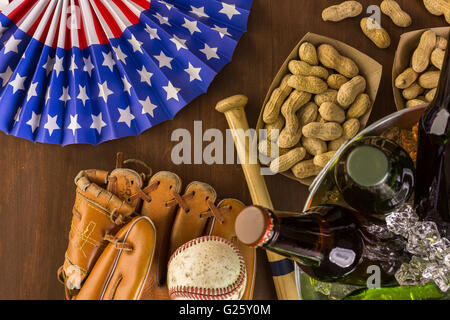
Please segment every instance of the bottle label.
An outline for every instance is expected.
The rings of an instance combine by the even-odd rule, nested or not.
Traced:
[[[349,249],[342,248],[336,247],[330,252],[329,256],[329,260],[333,263],[337,265],[342,268],[346,268],[352,265],[355,260],[356,255],[354,251]]]
[[[434,120],[433,121],[430,131],[431,134],[438,135],[444,135],[446,132],[448,128],[447,127],[449,120],[450,115],[448,111],[444,109],[441,109],[437,114]]]

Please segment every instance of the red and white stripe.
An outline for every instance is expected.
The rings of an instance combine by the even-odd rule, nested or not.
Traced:
[[[36,0],[14,0],[1,12],[12,20],[22,31],[27,33],[34,38],[50,46],[68,49],[73,46],[83,49],[93,44],[107,44],[110,39],[120,37],[127,28],[139,22],[140,14],[150,8],[151,0]]]

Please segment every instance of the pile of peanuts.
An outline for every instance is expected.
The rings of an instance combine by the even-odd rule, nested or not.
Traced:
[[[299,60],[291,60],[288,65],[290,73],[284,76],[279,87],[274,90],[264,108],[262,117],[267,131],[267,140],[259,142],[259,151],[270,159],[270,170],[276,173],[291,171],[298,179],[304,179],[316,176],[333,156],[336,151],[347,139],[351,139],[362,129],[360,120],[366,113],[370,112],[371,104],[370,98],[366,92],[366,79],[359,74],[359,68],[353,60],[340,54],[333,45],[323,44],[317,47],[307,41],[299,46]],[[278,157],[272,157],[271,146],[278,145]]]
[[[447,40],[441,37],[437,36],[433,30],[427,30],[421,35],[419,43],[412,55],[410,65],[401,74],[396,77],[394,86],[402,91],[402,95],[406,102],[406,107],[412,107],[428,103],[434,99],[439,81],[441,69],[443,64],[447,44]]]

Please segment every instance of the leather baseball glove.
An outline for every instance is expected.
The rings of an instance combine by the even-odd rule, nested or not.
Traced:
[[[151,176],[151,170],[144,163],[134,160],[122,161],[122,157],[119,153],[115,169],[110,173],[98,170],[88,170],[80,172],[75,180],[77,188],[68,248],[66,252],[64,264],[58,271],[58,278],[65,285],[67,299],[95,300],[100,299],[111,300],[140,299],[165,300],[170,298],[166,282],[167,264],[172,253],[183,244],[195,238],[205,235],[216,235],[234,242],[240,250],[246,262],[248,279],[246,291],[242,299],[251,299],[253,295],[254,277],[256,270],[256,255],[255,250],[239,243],[234,233],[234,222],[237,215],[245,207],[240,201],[231,199],[224,200],[215,205],[217,197],[216,191],[210,185],[200,182],[192,182],[183,189],[181,180],[176,174],[165,171],[159,172]],[[149,174],[139,174],[134,170],[122,166],[134,163],[147,167]]]
[[[58,279],[65,285],[66,299],[72,299],[78,294],[84,282],[107,245],[111,243],[117,250],[130,250],[126,243],[122,243],[117,239],[116,234],[131,221],[133,217],[138,216],[137,211],[141,204],[139,193],[145,180],[151,175],[151,171],[147,174],[139,174],[135,171],[127,168],[123,168],[124,163],[119,153],[115,170],[110,173],[100,170],[85,170],[80,172],[75,179],[76,195],[74,206],[72,211],[73,215],[69,236],[69,242],[63,266],[58,271]],[[133,159],[125,163],[135,162]]]

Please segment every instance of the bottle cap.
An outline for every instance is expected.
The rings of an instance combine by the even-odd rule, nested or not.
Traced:
[[[261,245],[270,240],[273,234],[274,226],[274,218],[268,210],[258,206],[249,206],[242,210],[241,212],[237,217],[235,223],[235,231],[238,238],[241,242],[248,246],[256,247]]]
[[[363,187],[368,187],[375,186],[385,181],[389,174],[389,161],[385,153],[381,149],[376,146],[363,145],[355,148],[348,156],[346,164],[346,169],[349,176],[354,182]]]

